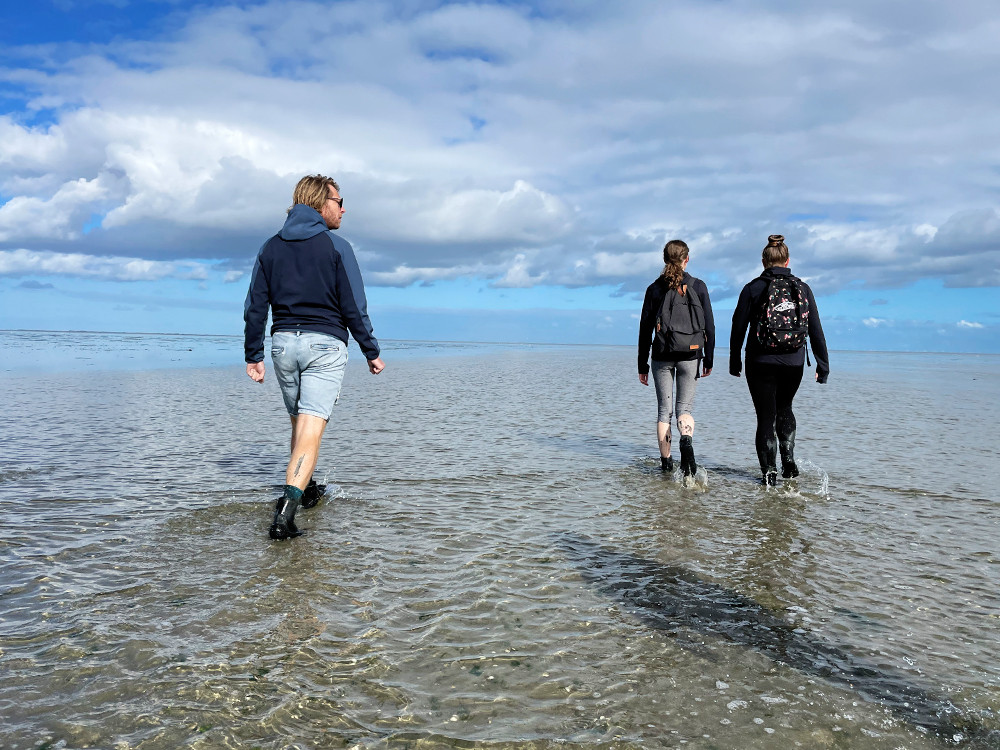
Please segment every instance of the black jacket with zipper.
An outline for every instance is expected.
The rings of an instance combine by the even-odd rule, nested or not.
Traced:
[[[748,364],[768,364],[801,367],[806,363],[806,345],[793,352],[781,354],[769,353],[762,350],[753,329],[760,315],[763,302],[763,296],[771,278],[792,275],[789,268],[781,266],[771,266],[743,288],[733,314],[730,343],[730,375],[739,376],[742,370],[741,350],[746,337],[746,360]],[[807,345],[811,345],[816,361],[816,369],[820,383],[825,383],[829,373],[829,355],[814,295],[807,283],[799,279],[806,293],[809,305]],[[748,337],[747,328],[752,328]]]
[[[638,374],[648,374],[649,368],[650,351],[656,326],[656,319],[669,288],[665,279],[661,275],[646,290],[640,318],[638,345]],[[681,283],[687,285],[689,291],[697,294],[702,304],[705,316],[706,342],[704,349],[702,367],[706,370],[712,369],[714,360],[715,328],[713,313],[707,287],[703,281],[685,272]],[[687,361],[698,358],[698,353],[675,353],[667,354],[659,353],[654,350],[652,358],[657,361]]]

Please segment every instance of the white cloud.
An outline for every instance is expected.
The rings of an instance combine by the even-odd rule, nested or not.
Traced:
[[[500,288],[525,288],[532,287],[544,282],[546,274],[542,273],[535,275],[531,275],[525,254],[517,254],[509,265],[505,274],[500,280],[494,283],[494,286]]]
[[[612,280],[634,275],[649,276],[655,276],[663,267],[662,258],[654,253],[629,253],[613,254],[605,252],[596,252],[593,259],[593,266],[596,275]]]
[[[426,267],[410,267],[404,264],[396,267],[390,271],[377,271],[366,273],[366,281],[372,285],[395,287],[405,287],[417,282],[431,283],[437,281],[452,279],[476,273],[473,269],[466,267],[448,268]]]
[[[424,184],[413,182],[400,185],[379,186],[367,196],[358,212],[362,226],[369,222],[371,226],[363,231],[374,240],[400,240],[429,243],[536,242],[562,234],[568,226],[570,212],[561,200],[536,188],[525,181],[517,180],[509,190],[458,189],[430,181]],[[386,214],[398,216],[398,221],[385,221]]]
[[[59,275],[117,281],[148,281],[169,278],[198,280],[207,278],[209,270],[202,264],[191,262],[172,263],[135,258],[91,256],[77,253],[65,253],[43,252],[21,249],[10,251],[0,251],[0,275],[18,276],[23,275]]]
[[[39,238],[75,239],[80,236],[83,223],[89,214],[103,205],[114,189],[113,178],[109,175],[102,175],[92,180],[80,178],[61,185],[50,198],[46,199],[30,196],[15,196],[0,207],[0,240],[25,240]]]
[[[960,320],[957,324],[959,328],[978,329],[982,329],[985,327],[982,323],[976,322],[972,322],[964,320]]]
[[[862,323],[867,327],[871,328],[875,328],[887,325],[891,325],[890,321],[886,319],[873,317],[869,317],[862,320]]]
[[[623,0],[610,15],[604,6],[554,1],[538,14],[527,6],[493,3],[439,5],[370,0],[340,3],[282,2],[179,11],[160,39],[36,50],[33,66],[0,69],[0,80],[30,97],[25,110],[0,119],[0,247],[158,263],[179,258],[246,258],[279,225],[295,179],[314,170],[336,174],[347,198],[344,231],[363,254],[370,282],[398,285],[481,274],[499,286],[621,284],[638,291],[659,271],[662,242],[670,235],[690,240],[693,270],[736,287],[759,271],[759,250],[774,229],[787,235],[794,260],[821,293],[859,282],[874,288],[932,278],[954,286],[1000,285],[998,213],[983,197],[996,194],[1000,104],[982,96],[977,82],[1000,76],[1000,64],[986,40],[996,27],[991,3],[970,1],[944,15],[922,0],[905,17],[859,0],[835,7]],[[45,110],[55,121],[33,126],[32,113]]]

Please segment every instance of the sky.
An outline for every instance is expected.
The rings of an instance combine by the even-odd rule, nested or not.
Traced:
[[[793,271],[812,286],[829,344],[833,349],[1000,352],[1000,97],[988,93],[1000,78],[1000,21],[994,0],[851,0],[818,4],[778,0],[648,0],[449,3],[426,0],[363,0],[359,2],[181,2],[174,0],[37,0],[0,9],[0,328],[241,334],[243,304],[256,251],[282,224],[295,182],[304,174],[325,173],[339,181],[346,211],[340,232],[357,251],[377,337],[402,339],[634,344],[644,289],[661,273],[663,243],[677,237],[691,246],[690,272],[708,283],[723,346],[740,288],[761,271],[760,254],[770,233],[786,236]]]

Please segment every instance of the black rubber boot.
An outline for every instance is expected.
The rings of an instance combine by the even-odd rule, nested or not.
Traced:
[[[681,436],[680,441],[681,469],[685,477],[692,477],[696,474],[697,468],[693,446],[693,440],[691,436]]]
[[[795,431],[791,430],[789,435],[783,439],[779,439],[779,449],[781,458],[782,470],[782,477],[786,479],[798,477],[799,473],[794,458]]]
[[[775,487],[777,484],[777,472],[775,468],[770,468],[762,473],[762,477],[761,484],[766,487]]]
[[[665,472],[673,472],[674,468],[673,458],[669,456],[665,457],[661,456],[661,470]]]
[[[284,496],[277,500],[273,521],[269,531],[270,538],[274,540],[281,540],[297,536],[301,534],[294,522],[294,516],[300,502]]]
[[[303,492],[303,496],[301,502],[302,509],[309,509],[316,506],[320,499],[326,491],[326,485],[317,484],[314,479],[310,479],[309,483]]]

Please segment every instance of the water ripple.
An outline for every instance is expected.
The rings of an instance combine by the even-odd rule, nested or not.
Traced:
[[[993,747],[1000,720],[1000,670],[994,657],[1000,614],[993,455],[962,435],[940,465],[928,465],[910,439],[920,425],[899,423],[927,394],[922,380],[876,381],[883,369],[856,364],[821,394],[802,386],[799,447],[804,475],[774,492],[758,487],[745,384],[716,377],[699,383],[697,451],[705,472],[692,488],[663,475],[653,454],[651,393],[619,386],[635,380],[630,350],[451,351],[420,359],[418,346],[374,379],[354,360],[321,457],[319,475],[331,486],[321,504],[299,516],[307,535],[282,545],[267,541],[268,509],[281,484],[288,423],[272,381],[257,389],[234,369],[92,372],[84,382],[62,373],[4,379],[0,387],[6,405],[0,499],[13,522],[0,542],[0,713],[7,746],[158,748],[453,747],[509,748],[772,747]],[[996,422],[990,372],[965,397],[984,389],[970,418]],[[32,420],[42,402],[64,420]],[[568,549],[566,539],[591,539],[591,552]],[[875,417],[870,433],[845,432]]]

